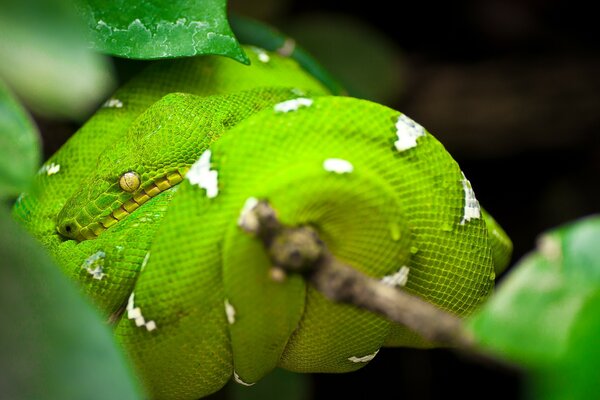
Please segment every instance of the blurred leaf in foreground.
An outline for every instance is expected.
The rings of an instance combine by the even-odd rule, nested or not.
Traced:
[[[23,108],[12,95],[4,84],[0,80],[0,198],[15,196],[22,192],[29,190],[32,178],[39,167],[41,155],[39,135],[37,129]]]
[[[2,3],[0,17],[0,76],[28,106],[38,113],[53,116],[82,118],[112,89],[111,67],[106,58],[90,51],[84,37],[81,23],[75,15],[71,3],[67,0],[10,0]]]
[[[502,357],[528,367],[532,373],[536,393],[546,399],[589,399],[600,393],[600,348],[598,340],[600,336],[600,216],[592,216],[545,233],[540,237],[537,250],[524,258],[502,282],[497,292],[478,314],[471,319],[470,327],[481,346]]]
[[[114,341],[110,329],[97,315],[92,306],[83,300],[77,290],[51,261],[35,241],[24,232],[10,217],[6,210],[0,209],[0,372],[0,392],[5,399],[89,399],[142,399],[135,381]]]
[[[210,54],[227,56],[244,63],[249,62],[230,29],[226,13],[226,0],[200,0],[196,1],[176,0],[159,0],[139,2],[131,2],[124,0],[117,0],[110,2],[98,0],[78,0],[79,8],[90,30],[92,43],[97,50],[121,57],[147,59],[188,56]]]

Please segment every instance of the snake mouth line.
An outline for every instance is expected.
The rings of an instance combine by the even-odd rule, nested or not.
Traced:
[[[118,208],[113,211],[107,216],[99,220],[81,228],[79,232],[79,240],[85,240],[94,239],[109,228],[125,218],[150,199],[180,183],[183,179],[189,168],[186,168],[180,171],[171,172],[156,179],[151,183],[134,194],[131,198],[127,200]]]

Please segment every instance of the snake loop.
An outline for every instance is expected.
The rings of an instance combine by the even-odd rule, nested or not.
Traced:
[[[395,110],[360,99],[327,96],[327,91],[290,60],[270,52],[268,58],[249,51],[254,66],[247,68],[221,58],[204,57],[156,64],[119,90],[69,142],[45,164],[54,172],[38,175],[38,194],[22,195],[13,213],[46,245],[65,273],[77,281],[109,321],[152,398],[195,399],[218,390],[230,380],[249,386],[277,366],[300,372],[344,372],[359,369],[375,357],[382,346],[432,346],[405,328],[350,306],[331,303],[297,276],[273,280],[267,255],[258,240],[241,231],[247,208],[260,199],[268,200],[286,225],[312,226],[337,258],[386,284],[406,290],[460,316],[466,316],[487,297],[493,286],[494,268],[507,262],[511,243],[498,225],[480,208],[470,183],[440,143],[418,124]]]

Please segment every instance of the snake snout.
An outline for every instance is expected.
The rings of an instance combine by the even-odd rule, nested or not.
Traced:
[[[73,220],[68,220],[66,221],[60,221],[57,225],[57,230],[60,235],[66,238],[71,239],[75,239],[80,240],[80,226]]]

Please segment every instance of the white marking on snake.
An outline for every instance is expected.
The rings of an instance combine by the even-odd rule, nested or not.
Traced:
[[[155,321],[152,320],[146,323],[146,328],[148,331],[152,331],[156,329],[156,325]]]
[[[306,96],[306,92],[299,88],[293,88],[292,90],[291,88],[291,93],[297,96],[301,97]]]
[[[398,119],[395,125],[396,129],[396,134],[398,139],[394,144],[398,152],[401,152],[417,146],[417,138],[425,136],[425,131],[423,127],[402,113],[398,118]]]
[[[146,322],[145,318],[142,314],[140,307],[135,307],[134,303],[134,299],[135,295],[133,291],[128,300],[126,308],[127,314],[127,318],[133,320],[137,327],[145,327],[148,331],[152,331],[158,328],[156,324],[155,321],[151,320]]]
[[[52,163],[45,165],[44,164],[37,173],[42,174],[46,173],[48,177],[49,176],[56,174],[60,171],[61,167],[59,164],[56,164],[52,162]]]
[[[105,252],[100,250],[95,253],[86,259],[80,267],[87,269],[85,270],[95,279],[100,280],[106,275],[103,273],[104,261],[106,255]]]
[[[343,159],[335,158],[328,158],[323,163],[323,167],[326,171],[335,173],[340,174],[351,173],[354,169],[352,164],[348,161]]]
[[[409,267],[403,265],[396,273],[383,277],[381,281],[382,283],[392,287],[405,286],[408,280],[408,276],[410,271]]]
[[[140,269],[140,271],[143,271],[145,268],[148,262],[150,255],[150,251],[148,251],[145,255],[145,256],[142,262]]]
[[[225,299],[224,303],[225,309],[226,314],[228,322],[231,325],[235,323],[235,318],[236,312],[234,307],[229,303],[228,299]]]
[[[110,98],[104,103],[103,103],[102,107],[107,108],[122,108],[123,106],[123,102],[118,99],[114,98]]]
[[[209,198],[215,198],[218,194],[218,171],[210,169],[211,165],[211,150],[206,150],[192,166],[186,175],[186,179],[192,184],[196,185],[206,190],[206,196]]]
[[[375,358],[376,355],[378,354],[379,350],[378,350],[374,352],[374,353],[360,357],[353,356],[348,358],[349,361],[356,363],[363,363],[368,362]]]
[[[260,61],[264,63],[268,63],[270,61],[270,57],[268,53],[263,49],[258,47],[252,47],[251,49],[256,53],[259,60]]]
[[[247,383],[242,380],[241,379],[237,373],[237,372],[234,371],[234,380],[238,383],[245,386],[252,386],[256,383]]]
[[[463,172],[462,186],[463,186],[465,201],[464,209],[463,213],[463,217],[460,224],[463,225],[472,219],[477,219],[481,218],[481,212],[479,203],[472,188],[471,183],[467,179]]]
[[[258,221],[257,217],[254,213],[250,212],[255,208],[258,203],[258,199],[254,197],[249,197],[245,202],[240,213],[239,217],[237,222],[239,227],[249,232],[254,232],[258,227]]]
[[[29,194],[25,192],[21,192],[15,201],[15,204],[20,204],[28,195]]]
[[[546,234],[541,236],[537,241],[536,247],[539,251],[548,261],[555,262],[559,262],[562,258],[562,250],[560,241],[556,238],[552,236]]]
[[[302,107],[310,107],[313,103],[313,99],[307,98],[302,97],[300,98],[292,99],[276,104],[274,107],[275,112],[279,112],[286,113],[291,111],[295,111]]]

